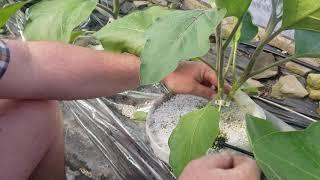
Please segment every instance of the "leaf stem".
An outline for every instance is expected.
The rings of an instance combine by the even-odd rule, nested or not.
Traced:
[[[233,29],[227,40],[225,42],[222,48],[224,52],[225,49],[226,51],[226,49],[232,40],[240,26],[242,22],[244,16],[242,16],[238,19],[237,23]]]
[[[116,16],[113,18],[117,19],[119,15],[120,11],[120,0],[113,0],[113,14]]]
[[[277,31],[270,35],[267,34],[265,37],[259,44],[250,58],[249,64],[248,65],[244,72],[238,81],[236,81],[234,85],[232,87],[229,94],[228,93],[228,98],[229,100],[232,99],[232,98],[236,92],[241,86],[242,84],[248,80],[256,62],[258,56],[263,50],[265,45],[267,44],[278,35],[282,32],[282,29],[277,30]],[[273,31],[268,31],[271,32]]]
[[[257,70],[253,72],[248,76],[251,77],[252,77],[265,71],[266,70],[271,68],[282,64],[290,61],[299,57],[300,56],[296,56],[294,55],[289,57],[288,57],[278,61],[267,66]]]

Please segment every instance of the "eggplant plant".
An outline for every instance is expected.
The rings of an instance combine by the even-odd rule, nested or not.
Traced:
[[[269,22],[264,35],[254,52],[250,56],[250,61],[243,73],[238,77],[235,72],[236,58],[238,43],[249,41],[257,34],[258,29],[252,22],[252,17],[248,9],[252,0],[210,0],[211,8],[203,10],[177,10],[154,6],[141,11],[137,11],[119,19],[119,1],[115,0],[113,10],[98,4],[96,0],[43,0],[33,5],[29,10],[28,20],[23,34],[27,40],[53,40],[68,43],[80,32],[74,30],[89,17],[93,10],[110,14],[116,20],[91,35],[100,41],[105,50],[117,52],[128,52],[141,57],[141,69],[140,74],[141,84],[150,84],[158,82],[175,69],[180,61],[191,60],[199,60],[211,49],[209,37],[215,35],[216,64],[209,65],[218,73],[218,94],[205,107],[185,115],[180,120],[169,139],[170,153],[170,164],[177,178],[188,162],[204,155],[216,139],[219,133],[219,124],[220,110],[233,99],[235,95],[248,79],[268,69],[297,58],[306,57],[320,57],[320,0],[272,0],[272,10]],[[268,179],[320,179],[320,146],[317,141],[320,137],[320,123],[314,123],[307,129],[303,131],[281,132],[273,127],[271,123],[248,114],[246,118],[248,135],[255,158],[258,164]],[[295,54],[260,69],[254,70],[257,58],[267,44],[285,30],[295,30]],[[228,17],[236,18],[236,23],[228,38],[223,38],[222,20]],[[21,4],[17,4],[9,10],[5,8],[0,9],[0,28],[12,13],[11,9],[18,10]],[[232,75],[231,88],[229,94],[224,94],[224,84],[229,71]],[[225,53],[228,48],[232,48],[229,59],[225,59]]]

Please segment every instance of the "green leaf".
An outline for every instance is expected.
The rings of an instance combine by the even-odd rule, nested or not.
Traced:
[[[320,0],[283,0],[283,16],[282,29],[296,29],[305,30],[320,31]]]
[[[241,87],[240,89],[244,92],[250,95],[258,95],[259,91],[257,87],[250,86],[249,84],[245,82]]]
[[[10,4],[4,7],[0,8],[0,28],[2,28],[6,23],[11,16],[15,15],[16,12],[20,9],[27,3],[30,1],[24,1],[26,2],[21,2]]]
[[[252,16],[249,12],[247,13],[246,13],[242,21],[241,30],[241,34],[239,42],[249,42],[253,39],[255,38],[255,37],[258,33],[258,27],[254,24],[253,23]]]
[[[296,55],[300,56],[309,57],[320,57],[320,32],[305,31],[301,30],[296,30],[295,33],[295,51]]]
[[[181,117],[180,121],[176,127],[173,131],[169,139],[170,155],[169,161],[175,175],[178,177],[184,168],[191,160],[196,159],[206,154],[207,151],[212,145],[218,135],[219,131],[219,119],[220,117],[218,109],[210,105],[203,108],[187,114]]]
[[[72,31],[71,34],[69,42],[70,44],[74,43],[77,38],[82,35],[86,33],[86,31]]]
[[[31,7],[30,11],[30,15],[28,18],[28,22],[25,29],[24,34],[27,40],[42,40],[61,41],[67,43],[70,41],[72,32],[74,28],[78,26],[86,20],[95,8],[97,1],[95,0],[44,0]]]
[[[133,119],[139,121],[146,121],[147,115],[147,113],[142,111],[136,111],[133,115]]]
[[[216,3],[217,7],[223,9],[224,7],[227,11],[226,17],[233,16],[237,17],[238,19],[240,18],[247,12],[250,5],[252,1],[253,0],[216,0]]]
[[[248,130],[256,160],[266,176],[268,180],[279,179],[302,180],[300,179],[316,180],[320,180],[320,145],[319,141],[320,135],[320,123],[314,123],[307,129],[303,131],[279,132],[273,129],[270,122],[257,118],[252,117],[247,120],[247,130]]]
[[[117,52],[128,52],[139,56],[142,51],[146,41],[144,35],[145,31],[155,22],[158,17],[171,13],[172,11],[167,8],[155,6],[143,11],[139,11],[132,13],[109,24],[104,27],[93,36],[100,40],[105,50]]]
[[[168,15],[160,17],[158,21],[146,31],[147,41],[141,56],[141,63],[140,78],[143,85],[158,82],[168,74],[175,70],[179,61],[203,56],[208,52],[210,47],[209,40],[209,36],[214,32],[215,28],[222,20],[225,14],[225,10],[217,11],[212,9],[210,10],[200,10],[178,11],[171,13]]]

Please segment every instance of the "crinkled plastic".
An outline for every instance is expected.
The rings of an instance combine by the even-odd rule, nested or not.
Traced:
[[[103,154],[113,170],[120,179],[137,179],[141,180],[145,179],[166,180],[175,179],[166,164],[160,161],[151,151],[148,146],[148,142],[139,138],[140,134],[144,133],[144,128],[137,130],[129,129],[131,128],[122,121],[111,109],[107,104],[115,103],[106,98],[100,98],[98,99],[64,102],[67,107],[73,114],[77,122],[80,124],[84,131]],[[136,98],[139,102],[146,101],[144,102],[152,101],[155,96],[151,96],[147,94],[139,93],[140,98]]]

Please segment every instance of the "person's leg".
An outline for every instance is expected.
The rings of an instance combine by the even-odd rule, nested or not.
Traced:
[[[29,178],[33,180],[37,179],[56,180],[65,179],[64,169],[63,142],[63,127],[60,110],[57,101],[24,101],[0,100],[0,180],[25,180]]]

